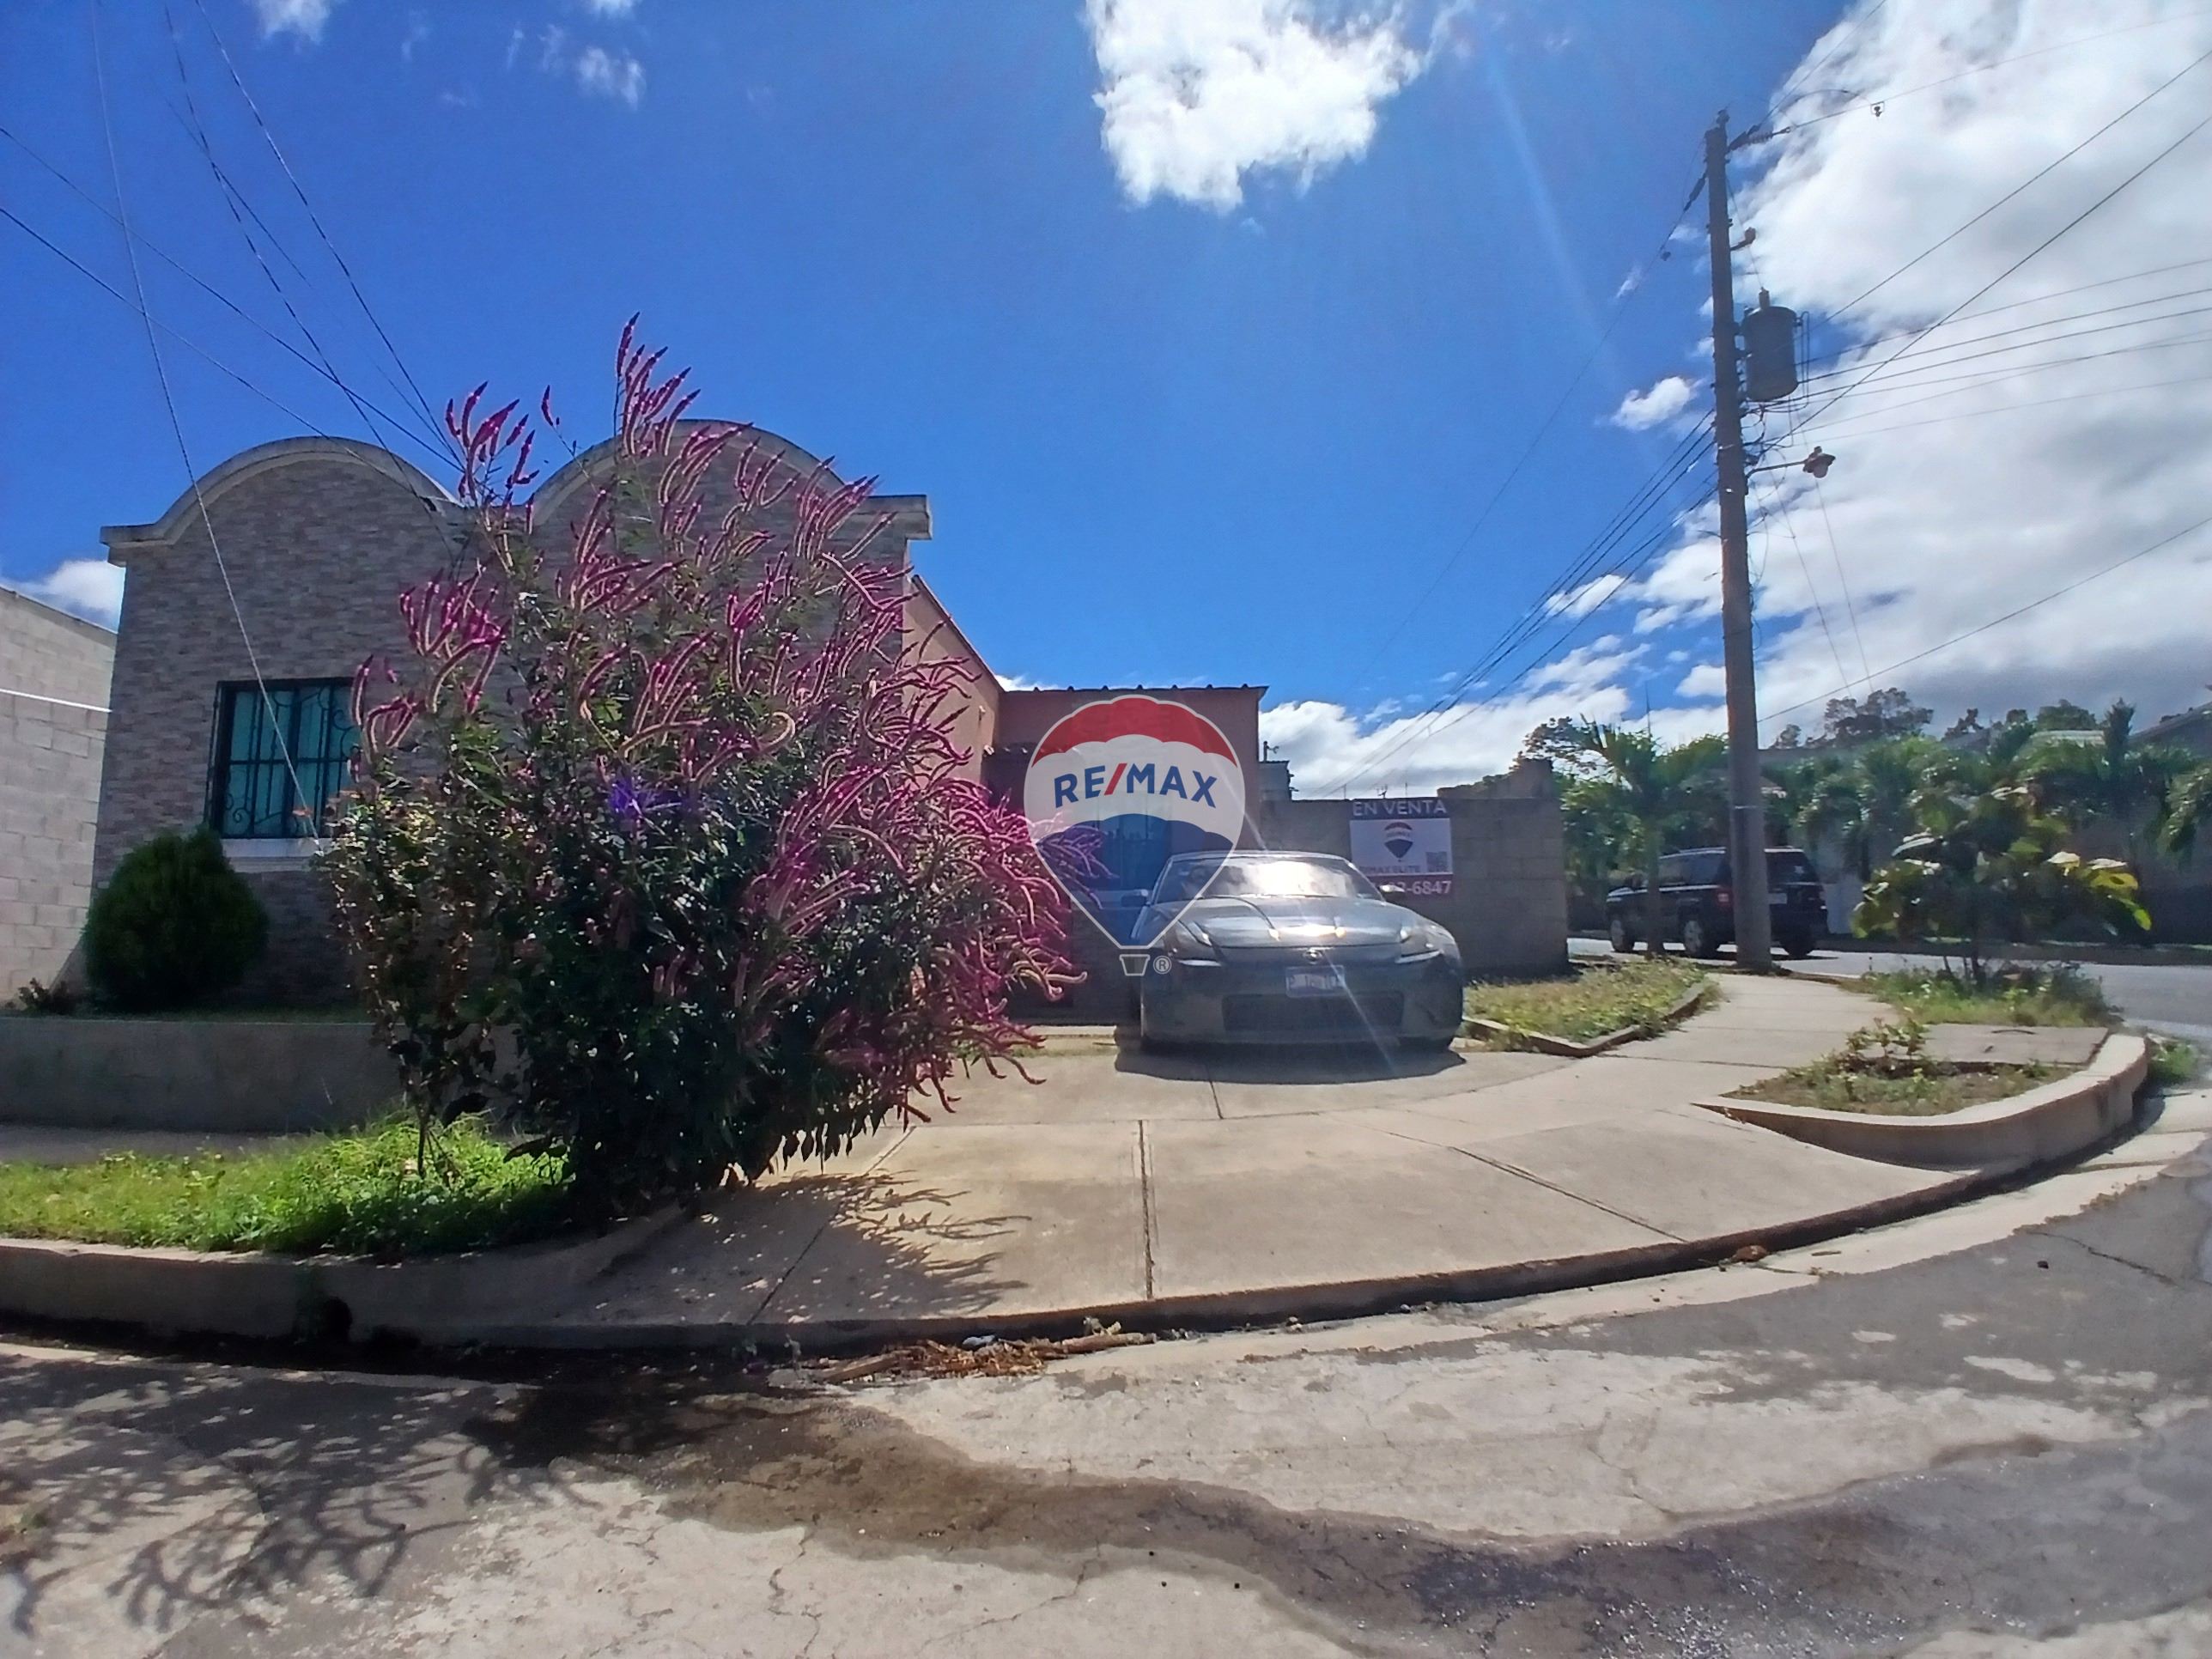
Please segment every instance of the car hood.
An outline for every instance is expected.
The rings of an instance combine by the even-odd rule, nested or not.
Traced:
[[[1402,928],[1419,919],[1414,913],[1399,906],[1375,899],[1207,898],[1189,904],[1180,919],[1199,922],[1218,946],[1230,950],[1291,947],[1322,948],[1396,944]]]

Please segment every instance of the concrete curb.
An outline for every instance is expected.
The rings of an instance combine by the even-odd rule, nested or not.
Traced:
[[[980,1333],[1011,1337],[1066,1334],[1091,1320],[1139,1330],[1233,1328],[1293,1317],[1312,1321],[1357,1318],[1423,1303],[1490,1301],[1651,1277],[1721,1265],[1749,1245],[1771,1251],[1808,1245],[1942,1208],[2003,1182],[2015,1171],[1973,1170],[1917,1191],[1768,1226],[1574,1256],[1408,1274],[1112,1302],[1011,1315],[948,1315],[730,1323],[658,1322],[596,1326],[544,1320],[484,1327],[470,1339],[485,1348],[546,1351],[743,1350],[822,1355],[923,1340],[951,1341]]]
[[[1935,1117],[1905,1117],[1832,1111],[1740,1098],[1698,1100],[1698,1108],[1850,1155],[1924,1168],[2010,1171],[2063,1158],[2110,1137],[2132,1120],[2135,1097],[2148,1073],[2149,1046],[2142,1036],[2119,1032],[2107,1036],[2085,1068],[2069,1076],[2013,1097]]]
[[[1508,1042],[1516,1048],[1570,1059],[1589,1058],[1632,1041],[1642,1040],[1674,1025],[1694,1010],[1715,988],[1716,981],[1710,974],[1650,1024],[1623,1027],[1584,1042],[1526,1030],[1495,1021],[1471,1018],[1467,1023],[1468,1030],[1483,1039]]]
[[[684,1213],[671,1205],[592,1237],[392,1263],[356,1256],[291,1257],[264,1254],[144,1249],[58,1241],[0,1238],[0,1315],[76,1323],[129,1326],[164,1335],[220,1335],[266,1340],[300,1337],[399,1338],[450,1344],[470,1342],[486,1324],[551,1310],[575,1289],[649,1244]]]

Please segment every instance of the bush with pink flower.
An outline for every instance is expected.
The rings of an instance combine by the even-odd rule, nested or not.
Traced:
[[[962,1066],[1010,1055],[1028,1036],[1008,1015],[1009,994],[1064,983],[1066,902],[1034,855],[1020,814],[988,797],[951,737],[964,672],[903,633],[903,562],[872,556],[868,485],[795,469],[738,426],[684,419],[693,394],[626,330],[617,358],[620,410],[611,468],[567,535],[543,536],[517,501],[532,480],[537,422],[473,396],[447,416],[465,458],[459,493],[471,530],[462,565],[403,596],[410,648],[401,661],[366,664],[357,682],[358,773],[325,862],[373,1015],[400,1063],[425,1135],[460,1114],[489,1110],[567,1156],[581,1209],[599,1213],[766,1169],[781,1158],[824,1156],[945,1091]]]

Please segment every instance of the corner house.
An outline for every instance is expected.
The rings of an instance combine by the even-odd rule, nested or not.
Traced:
[[[317,831],[345,779],[354,743],[348,688],[367,656],[404,653],[397,593],[453,560],[464,544],[464,510],[430,477],[380,447],[343,439],[300,438],[258,446],[216,466],[152,522],[104,528],[109,560],[130,572],[116,644],[93,875],[102,883],[129,849],[160,830],[210,823],[270,912],[270,950],[240,997],[254,1001],[330,1002],[346,995],[346,968],[311,860]],[[1458,933],[1471,970],[1540,971],[1564,961],[1565,904],[1557,803],[1540,769],[1449,793],[1457,875],[1450,893],[1415,901]],[[1030,751],[1060,717],[1087,701],[1138,688],[1004,689],[911,564],[911,545],[930,537],[930,504],[921,495],[878,495],[851,531],[889,515],[867,556],[893,562],[906,574],[905,635],[969,667],[972,693],[957,730],[978,776],[1001,795],[1017,799]],[[1261,757],[1257,721],[1263,686],[1155,688],[1208,718],[1228,737],[1244,774],[1245,843],[1347,852],[1347,804],[1291,800],[1286,768]],[[531,499],[532,522],[550,549],[562,547],[611,466],[611,445],[601,444],[544,479]],[[1094,976],[1079,1003],[1102,1010],[1119,974],[1110,948],[1085,928],[1080,950]],[[762,449],[803,474],[817,459],[787,441],[758,432]],[[283,743],[254,688],[256,675],[232,606],[249,626]],[[301,802],[282,759],[288,750],[307,800]],[[224,559],[219,569],[206,525],[211,522]]]

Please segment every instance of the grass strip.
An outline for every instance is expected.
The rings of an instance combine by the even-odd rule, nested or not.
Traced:
[[[1626,1028],[1655,1030],[1666,1012],[1705,976],[1702,968],[1673,958],[1639,958],[1588,963],[1562,976],[1528,981],[1478,983],[1468,988],[1465,1000],[1468,1017],[1496,1022],[1519,1030],[1583,1042]]]
[[[428,1175],[416,1168],[416,1133],[411,1119],[392,1118],[358,1133],[325,1135],[264,1152],[151,1157],[122,1152],[81,1164],[0,1164],[0,1236],[206,1250],[255,1250],[295,1255],[329,1252],[389,1257],[447,1252],[517,1243],[558,1231],[570,1220],[570,1186],[563,1160],[543,1154],[514,1158],[475,1121],[464,1120],[435,1137]]]

